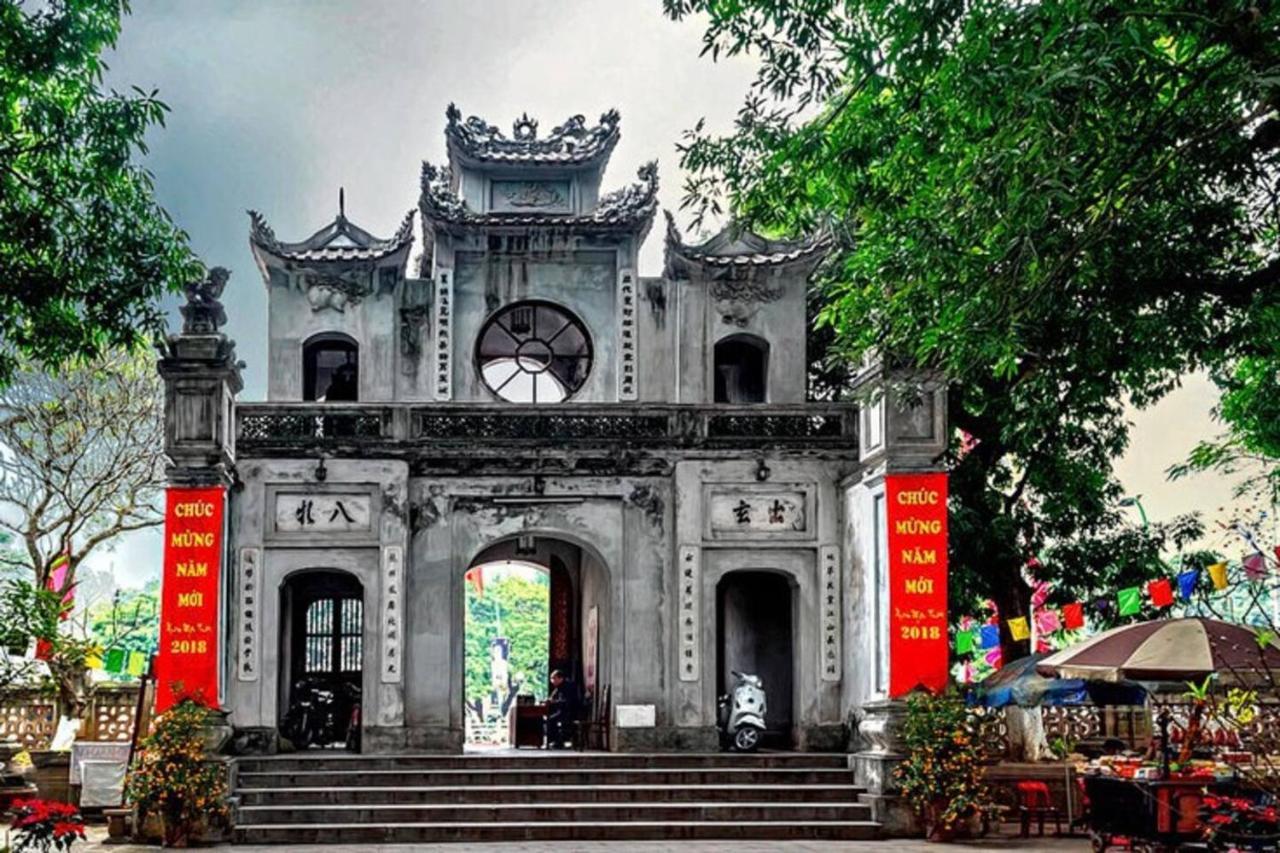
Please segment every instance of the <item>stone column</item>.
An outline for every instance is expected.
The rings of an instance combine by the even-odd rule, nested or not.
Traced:
[[[941,457],[947,447],[946,386],[935,374],[891,368],[880,358],[869,359],[854,384],[861,404],[858,454],[864,470],[856,488],[869,497],[848,507],[855,537],[886,542],[887,516],[874,517],[868,510],[872,498],[884,495],[885,475],[942,471]],[[864,798],[872,807],[873,818],[882,824],[885,835],[901,837],[919,834],[922,827],[899,793],[893,772],[905,757],[901,750],[900,735],[907,708],[903,699],[888,699],[882,686],[863,676],[850,698],[852,765],[857,783],[868,790]],[[851,637],[850,649],[879,648],[873,619],[854,623],[867,637]],[[864,544],[859,551],[864,555],[862,572],[870,572],[881,558]],[[880,599],[884,598],[863,576],[863,589]],[[879,606],[886,609],[889,601],[881,599]],[[887,563],[879,568],[887,573]]]
[[[187,303],[180,308],[184,321],[181,333],[169,336],[158,364],[158,370],[165,383],[165,453],[170,463],[165,471],[171,486],[230,486],[233,478],[234,454],[234,401],[243,384],[240,372],[244,365],[235,358],[235,343],[219,330],[227,320],[219,298],[230,274],[224,268],[214,267],[206,280],[186,286]]]
[[[243,386],[240,371],[244,365],[235,358],[235,343],[218,330],[226,321],[225,311],[218,299],[229,275],[225,269],[213,268],[206,279],[186,286],[187,303],[180,308],[184,321],[181,333],[168,337],[157,366],[165,385],[164,420],[164,450],[170,464],[165,468],[169,487],[231,487],[234,476],[234,400]],[[230,535],[224,537],[219,577],[221,610],[218,621],[225,626],[225,614],[231,602],[229,575]],[[219,703],[225,700],[226,680],[230,673],[226,655],[234,654],[230,637],[224,637],[221,646]],[[225,510],[224,532],[230,529],[230,506]]]

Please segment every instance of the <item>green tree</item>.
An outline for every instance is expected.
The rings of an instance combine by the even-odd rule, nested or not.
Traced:
[[[116,589],[111,596],[94,601],[87,609],[85,623],[88,635],[100,650],[101,656],[114,649],[123,650],[127,662],[129,653],[136,651],[148,656],[155,655],[158,645],[160,608],[159,601],[159,580],[152,580],[140,589]],[[125,674],[116,674],[122,680],[133,678]]]
[[[1195,368],[1233,377],[1253,357],[1260,376],[1276,375],[1275,341],[1260,342],[1280,300],[1280,153],[1280,7],[1273,3],[1068,0],[1029,3],[874,0],[736,0],[664,0],[670,16],[706,15],[706,53],[759,55],[761,69],[730,133],[720,136],[695,127],[680,149],[690,173],[685,200],[697,217],[725,211],[754,226],[786,233],[828,229],[836,243],[819,283],[826,303],[818,321],[834,329],[836,349],[852,362],[876,351],[904,366],[938,370],[948,376],[952,423],[976,442],[969,453],[951,453],[957,529],[952,557],[958,588],[996,600],[1005,617],[1026,613],[1024,565],[1038,555],[1048,580],[1066,574],[1045,555],[1090,543],[1130,544],[1160,531],[1125,532],[1112,463],[1130,441],[1125,405],[1150,406]],[[1117,573],[1108,563],[1068,563],[1080,586],[1107,588]],[[1149,563],[1143,543],[1124,571]]]
[[[163,122],[167,108],[152,91],[110,92],[102,88],[103,52],[115,46],[128,5],[124,0],[0,0],[0,386],[10,379],[23,355],[54,365],[72,356],[96,356],[108,347],[137,343],[147,334],[164,332],[164,315],[157,298],[200,276],[200,265],[186,246],[186,238],[154,199],[152,176],[132,160],[146,150],[145,133]]]
[[[483,586],[483,594],[478,596],[472,585],[466,584],[465,662],[465,699],[469,704],[491,695],[491,641],[499,637],[506,637],[510,644],[508,664],[512,688],[545,700],[548,688],[549,581],[545,572],[531,571],[527,575],[504,571],[500,573],[489,570]],[[500,694],[497,701],[504,702],[510,697]]]

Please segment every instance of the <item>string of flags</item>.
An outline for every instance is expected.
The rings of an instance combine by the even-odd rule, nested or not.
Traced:
[[[141,677],[147,671],[148,656],[144,652],[119,648],[114,648],[106,651],[104,655],[90,655],[86,657],[86,668],[97,670],[103,670],[111,674],[125,674],[135,677]]]
[[[1104,612],[1114,606],[1116,615],[1124,617],[1139,614],[1145,601],[1158,610],[1171,607],[1180,599],[1184,602],[1191,601],[1203,578],[1207,576],[1215,592],[1230,588],[1228,561],[1219,561],[1200,568],[1189,568],[1170,578],[1154,579],[1141,586],[1131,586],[1119,590],[1113,595],[1096,599],[1092,602],[1095,609]],[[1049,584],[1041,581],[1033,583],[1031,617],[1017,616],[1002,620],[1014,642],[1031,639],[1033,620],[1037,636],[1041,638],[1061,630],[1076,631],[1086,627],[1085,602],[1071,602],[1054,609],[1046,604]],[[956,653],[961,655],[998,650],[1000,645],[1000,618],[995,612],[983,624],[973,617],[963,617],[955,633],[954,646]],[[1249,582],[1265,581],[1270,573],[1266,555],[1260,550],[1244,556],[1240,561],[1244,577]],[[1280,566],[1280,545],[1274,549],[1276,563]],[[995,659],[987,658],[987,664],[999,666],[998,654]],[[986,607],[994,611],[994,603],[987,602]],[[970,670],[965,663],[966,681]]]

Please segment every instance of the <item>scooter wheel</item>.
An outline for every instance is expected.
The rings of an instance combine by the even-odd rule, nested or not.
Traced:
[[[733,746],[736,751],[743,752],[753,752],[758,748],[761,738],[761,730],[753,726],[744,726],[736,731],[733,738]]]

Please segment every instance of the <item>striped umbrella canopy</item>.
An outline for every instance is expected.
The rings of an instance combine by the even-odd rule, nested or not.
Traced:
[[[1047,657],[1038,664],[1037,671],[1048,676],[1116,681],[1174,681],[1199,680],[1216,673],[1220,684],[1280,683],[1280,645],[1274,637],[1265,637],[1265,644],[1260,643],[1260,634],[1252,627],[1206,618],[1181,618],[1137,623],[1112,629]]]

